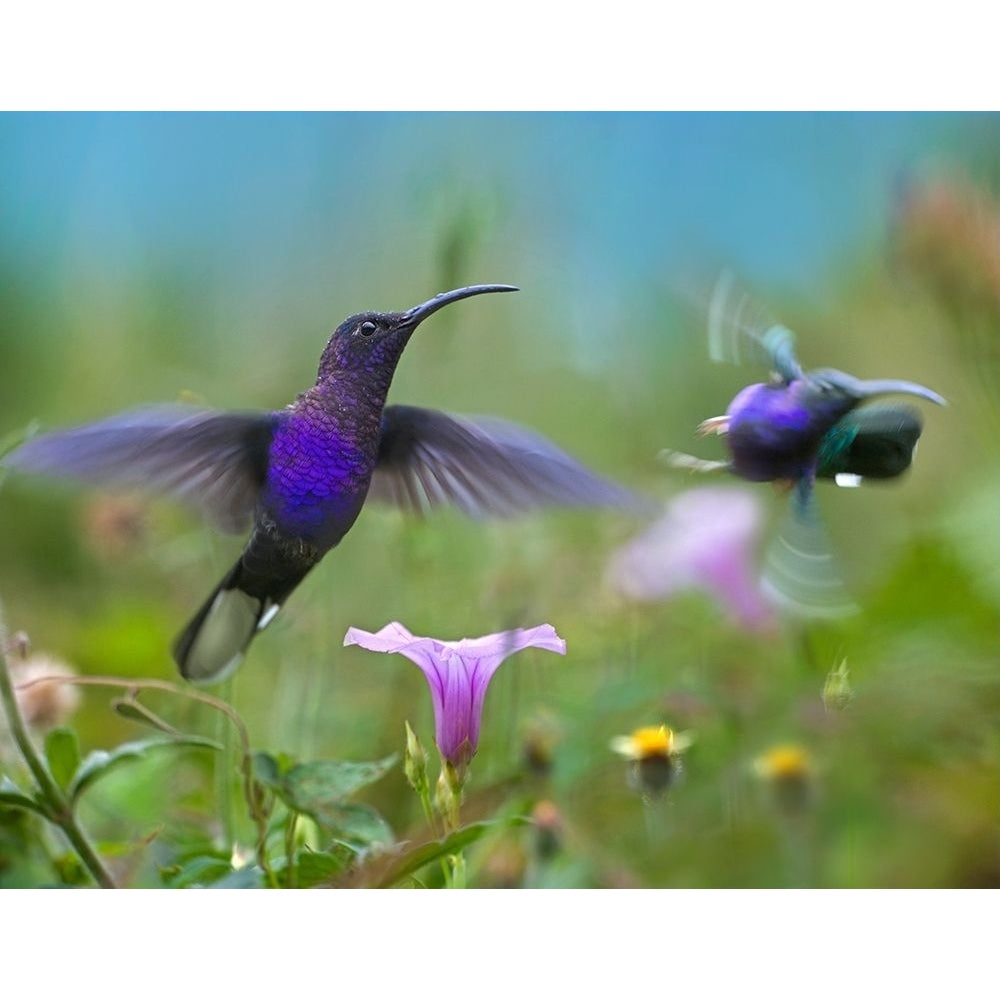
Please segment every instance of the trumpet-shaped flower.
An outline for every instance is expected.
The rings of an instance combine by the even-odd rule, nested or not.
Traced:
[[[434,710],[437,747],[443,759],[460,771],[474,755],[478,747],[484,699],[489,684],[497,669],[506,658],[524,648],[535,647],[565,654],[566,645],[551,625],[545,624],[529,629],[515,629],[478,638],[447,641],[414,636],[397,621],[374,633],[351,627],[345,636],[344,645],[359,645],[369,650],[401,654],[416,664],[423,672],[429,684]]]
[[[738,623],[749,629],[765,629],[774,625],[772,612],[763,595],[755,565],[755,549],[762,522],[762,508],[756,497],[745,491],[727,488],[700,488],[686,491],[673,499],[662,516],[644,532],[619,549],[612,557],[607,570],[608,581],[622,596],[639,601],[665,600],[684,590],[697,589],[710,593]]]

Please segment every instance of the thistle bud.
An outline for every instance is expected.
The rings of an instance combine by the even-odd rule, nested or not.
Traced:
[[[405,724],[406,736],[406,747],[404,757],[404,772],[409,783],[416,793],[422,797],[429,792],[429,783],[427,775],[427,755],[419,739],[412,729],[407,720]]]
[[[11,664],[12,679],[15,687],[17,700],[26,724],[39,731],[46,731],[64,724],[76,710],[80,702],[80,693],[73,685],[60,682],[60,678],[74,677],[77,673],[62,661],[46,653],[35,653],[22,660]]]
[[[464,783],[464,774],[460,773],[453,765],[445,761],[440,772],[435,791],[434,806],[448,830],[456,830],[459,825],[459,809],[462,798],[462,790]]]
[[[839,711],[845,709],[853,699],[854,693],[849,681],[847,662],[846,659],[830,671],[824,683],[822,693],[822,700],[825,707],[828,711]]]
[[[33,734],[41,734],[66,723],[79,706],[81,695],[72,684],[61,683],[59,679],[75,676],[75,671],[61,661],[45,653],[22,655],[27,647],[17,642],[22,636],[20,632],[8,646],[8,653],[14,646],[14,654],[9,661],[9,669],[18,707],[26,725]],[[0,711],[0,757],[11,756],[13,751],[3,713]]]

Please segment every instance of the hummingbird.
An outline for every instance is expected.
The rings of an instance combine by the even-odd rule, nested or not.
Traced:
[[[641,509],[646,502],[626,488],[593,473],[543,437],[516,424],[495,418],[465,418],[429,409],[384,403],[399,359],[416,327],[443,307],[476,295],[517,291],[513,285],[471,285],[446,292],[402,312],[364,312],[348,317],[333,331],[320,358],[316,383],[278,412],[226,412],[176,405],[146,407],[73,428],[36,436],[5,457],[4,464],[22,471],[60,475],[103,486],[134,487],[165,493],[197,507],[218,529],[231,533],[251,529],[243,551],[174,642],[172,652],[182,676],[194,682],[220,681],[238,667],[252,639],[269,623],[304,577],[350,530],[368,500],[384,501],[417,514],[448,504],[473,517],[505,517],[549,505]]]
[[[839,485],[858,485],[865,479],[893,479],[908,468],[922,430],[921,415],[911,407],[895,403],[866,403],[874,398],[896,393],[915,396],[943,406],[947,401],[935,391],[916,383],[897,379],[864,380],[830,367],[805,371],[795,355],[793,332],[766,316],[746,295],[737,298],[732,277],[726,272],[715,285],[709,306],[709,349],[712,360],[741,362],[747,349],[750,358],[767,364],[771,371],[770,381],[748,385],[735,396],[724,414],[701,422],[698,433],[724,435],[729,456],[728,461],[708,461],[668,450],[662,455],[675,467],[704,472],[724,470],[751,482],[773,482],[792,490],[791,511],[770,554],[764,582],[778,600],[808,614],[833,615],[851,609],[831,560],[814,493],[816,478],[832,480]]]

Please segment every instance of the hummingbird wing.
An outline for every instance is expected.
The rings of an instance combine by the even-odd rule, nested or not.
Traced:
[[[921,414],[907,405],[875,403],[852,411],[840,420],[822,439],[817,459],[817,477],[827,479],[835,479],[838,484],[862,479],[887,479],[897,477],[910,466],[922,428]]]
[[[101,421],[33,437],[3,459],[5,465],[22,471],[63,476],[102,486],[123,487],[166,493],[194,506],[222,531],[234,532],[246,529],[266,474],[268,448],[277,418],[274,414],[207,411],[183,406],[160,406],[126,412]]]
[[[420,514],[441,506],[453,506],[473,517],[510,517],[545,506],[612,507],[650,513],[656,509],[651,502],[621,486],[595,474],[540,435],[518,425],[495,418],[464,418],[426,409],[399,405],[385,408],[377,463],[368,497]]]
[[[786,383],[803,377],[803,370],[794,353],[794,334],[775,320],[768,312],[747,293],[739,289],[731,272],[725,271],[719,276],[712,290],[709,301],[708,329],[709,353],[712,360],[739,364],[747,362],[766,365]]]
[[[847,592],[830,550],[827,534],[815,497],[812,476],[806,476],[796,484],[789,508],[777,537],[767,552],[762,580],[764,590],[778,606],[800,618],[833,618],[857,612],[857,607]]]

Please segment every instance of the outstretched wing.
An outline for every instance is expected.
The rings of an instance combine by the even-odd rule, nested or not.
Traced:
[[[838,484],[855,483],[863,479],[889,479],[900,475],[910,466],[922,428],[922,419],[919,412],[907,405],[891,403],[882,404],[876,403],[854,410],[841,419],[824,437],[820,445],[817,461],[817,477],[836,480]]]
[[[543,506],[587,507],[610,507],[652,513],[656,506],[634,492],[592,472],[543,437],[519,425],[494,418],[466,418],[409,406],[391,406],[384,410],[380,451],[369,494],[370,499],[388,502],[411,512],[423,513],[440,506],[454,506],[472,517],[511,517]]]
[[[127,412],[96,422],[32,438],[5,457],[2,464],[21,471],[63,476],[102,486],[134,488],[169,494],[196,507],[222,531],[241,531],[247,526],[266,475],[268,449],[278,415],[267,413],[227,413],[180,406],[161,406]]]
[[[778,606],[800,618],[832,618],[854,613],[859,609],[847,592],[831,552],[826,531],[816,501],[811,477],[805,477],[796,484],[788,511],[777,537],[768,548],[762,580],[763,589]]]
[[[731,272],[724,271],[716,281],[709,299],[708,334],[710,356],[712,360],[739,363],[750,362],[767,366],[787,383],[800,378],[804,373],[794,353],[794,334],[771,317],[762,306],[739,288]]]

